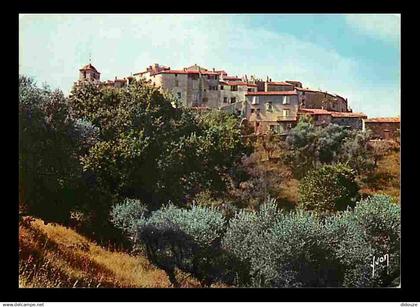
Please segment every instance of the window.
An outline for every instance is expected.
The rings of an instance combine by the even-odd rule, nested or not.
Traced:
[[[256,114],[259,115],[260,113],[260,108],[257,108],[256,110]]]
[[[251,111],[251,114],[255,112],[255,109],[252,108],[250,111]]]
[[[204,102],[208,102],[208,98],[206,97],[205,97],[201,100]]]
[[[224,88],[223,84],[222,86],[221,84],[220,89],[223,90]]]
[[[252,101],[252,105],[256,105],[259,104],[259,100],[257,96],[253,96]]]
[[[177,77],[177,74],[175,74],[175,77]]]
[[[181,93],[182,92],[178,92],[177,95],[180,100],[182,95]]]
[[[266,103],[266,110],[269,112],[273,112],[273,106],[271,101],[270,101]]]
[[[227,103],[228,102],[228,98],[226,97],[224,97],[223,100],[224,103]]]
[[[179,85],[179,81],[177,80],[175,80],[175,86],[178,87]]]
[[[284,117],[289,117],[290,113],[290,110],[288,109],[283,109],[283,114],[282,112],[283,116]]]
[[[283,96],[283,99],[282,104],[285,105],[289,104],[289,100],[287,96]]]
[[[234,97],[231,98],[231,103],[235,103],[236,102],[236,98]]]
[[[232,87],[231,85],[231,91],[237,91],[238,90],[238,86],[237,85],[233,85]]]

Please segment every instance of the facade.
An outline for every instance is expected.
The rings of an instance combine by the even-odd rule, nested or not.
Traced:
[[[364,124],[366,130],[370,130],[374,139],[385,139],[383,140],[395,139],[399,137],[400,123],[400,117],[396,118],[375,118],[365,119]]]
[[[349,112],[347,99],[343,98],[343,97],[326,92],[316,90],[306,89],[300,87],[296,87],[299,97],[299,102],[302,108],[313,109],[323,109],[331,111],[340,112]]]
[[[311,109],[301,108],[299,110],[299,114],[306,114],[310,115],[313,119],[315,125],[325,126],[329,124],[335,124],[349,128],[359,130],[363,130],[363,121],[368,117],[362,113],[344,112],[340,112],[330,111],[322,109]]]
[[[274,130],[281,133],[286,133],[293,126],[297,119],[298,109],[298,97],[296,91],[277,91],[275,92],[250,92],[246,94],[247,100],[243,112],[251,125],[253,125],[256,133],[259,134],[265,133],[270,130]]]

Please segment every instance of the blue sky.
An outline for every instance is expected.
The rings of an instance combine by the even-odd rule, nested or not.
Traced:
[[[145,15],[20,15],[19,30],[19,73],[34,77],[38,84],[46,83],[55,88],[60,88],[67,94],[78,75],[78,69],[89,62],[89,54],[92,54],[92,63],[101,73],[101,80],[107,80],[125,76],[141,71],[153,63],[163,64],[175,69],[197,64],[209,68],[223,69],[232,75],[253,75],[263,78],[269,77],[276,81],[300,80],[304,86],[336,93],[348,98],[353,111],[366,113],[369,117],[400,116],[400,15],[381,15],[362,14],[351,15],[325,14],[215,14],[175,15],[171,14]]]

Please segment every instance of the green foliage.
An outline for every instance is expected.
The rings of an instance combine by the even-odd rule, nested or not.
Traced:
[[[144,247],[148,257],[152,263],[165,271],[173,284],[177,286],[178,282],[175,277],[175,269],[177,268],[190,273],[195,277],[199,279],[203,284],[208,286],[216,281],[225,281],[233,278],[229,272],[229,267],[231,260],[228,256],[224,254],[220,247],[220,240],[223,234],[226,221],[221,212],[213,208],[194,206],[190,210],[177,208],[173,205],[169,205],[157,211],[152,212],[148,218],[142,218],[138,223],[138,239]]]
[[[290,165],[294,173],[297,178],[302,178],[312,169],[324,164],[339,163],[346,163],[359,173],[371,169],[373,161],[368,148],[369,133],[355,130],[350,130],[338,125],[332,124],[325,127],[314,126],[312,122],[307,119],[301,119],[298,123],[290,132],[286,139],[287,151],[283,158],[286,164]]]
[[[242,279],[238,280],[238,286],[269,287],[379,287],[394,286],[399,277],[400,233],[400,207],[394,204],[389,197],[379,195],[359,202],[354,209],[349,209],[341,213],[322,219],[317,215],[309,212],[299,211],[289,213],[277,212],[275,203],[271,203],[268,207],[262,206],[262,210],[270,215],[268,216],[259,212],[248,212],[242,211],[230,220],[223,242],[223,247],[237,257],[243,263],[240,267]],[[373,255],[377,258],[389,254],[390,261],[388,271],[384,263],[375,266],[375,276],[372,277],[372,267]]]
[[[240,286],[262,286],[259,277],[259,271],[260,260],[262,256],[265,241],[265,237],[267,233],[276,223],[280,217],[277,212],[277,205],[274,199],[269,199],[263,203],[257,211],[240,210],[230,221],[227,230],[222,242],[222,245],[225,250],[234,256],[240,261],[236,268],[237,279]]]
[[[92,124],[98,130],[98,140],[81,159],[84,169],[95,174],[101,187],[105,190],[112,191],[121,198],[134,198],[156,207],[169,201],[182,202],[204,189],[215,191],[223,191],[226,186],[228,172],[241,157],[249,151],[241,142],[239,122],[234,116],[219,112],[206,115],[202,118],[183,108],[175,108],[169,96],[160,93],[156,88],[140,80],[125,88],[114,88],[100,87],[90,83],[77,84],[73,89],[69,99],[73,114],[76,118]]]
[[[342,164],[337,164],[335,165],[325,165],[318,169],[309,172],[308,175],[303,178],[299,186],[299,201],[298,206],[306,210],[329,213],[344,210],[349,206],[353,206],[359,196],[358,191],[358,185],[355,179],[355,173],[353,170]]]
[[[268,199],[257,212],[240,211],[230,222],[223,241],[223,247],[242,261],[241,271],[237,274],[243,278],[239,280],[239,286],[266,287],[291,287],[314,286],[330,286],[339,284],[339,270],[325,236],[325,232],[317,217],[307,212],[299,212],[287,214],[282,212],[278,212],[276,202]]]
[[[80,201],[78,192],[80,187],[81,169],[78,159],[78,154],[81,147],[81,138],[79,129],[69,115],[67,105],[63,93],[58,90],[53,91],[45,86],[41,88],[36,85],[33,80],[24,76],[19,76],[19,176],[20,204],[26,206],[27,213],[41,217],[47,221],[68,221],[70,210]]]
[[[339,259],[345,273],[343,282],[343,286],[348,287],[381,287],[398,286],[394,281],[399,279],[400,273],[400,207],[391,201],[390,197],[383,195],[375,195],[364,200],[358,203],[353,211],[347,211],[335,216],[330,217],[326,220],[325,227],[331,235],[331,244],[334,248],[337,258]],[[389,257],[389,267],[386,262],[375,264],[375,275],[372,268],[373,258],[377,259],[386,255]]]
[[[131,199],[127,199],[122,202],[117,204],[112,207],[110,214],[111,219],[110,220],[116,227],[122,230],[126,233],[133,238],[135,238],[137,231],[137,223],[148,213],[147,206],[146,206],[138,200]]]

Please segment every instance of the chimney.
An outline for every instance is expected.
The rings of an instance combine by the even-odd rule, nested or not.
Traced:
[[[212,68],[213,72],[215,72],[215,68]]]

